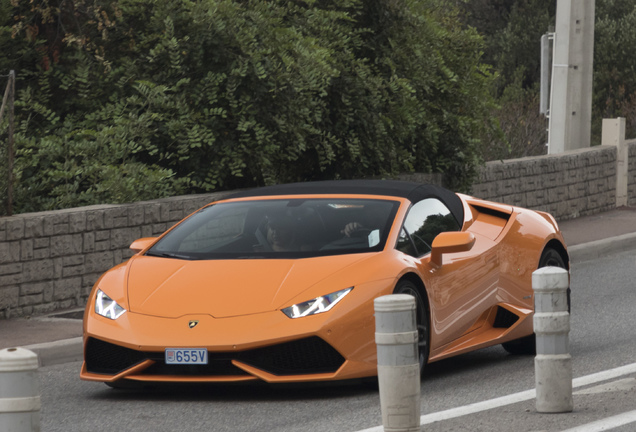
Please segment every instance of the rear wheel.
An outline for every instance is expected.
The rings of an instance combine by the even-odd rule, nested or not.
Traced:
[[[422,375],[426,364],[428,362],[430,333],[428,302],[422,297],[422,294],[415,284],[408,280],[404,280],[398,283],[394,291],[395,294],[407,294],[412,296],[415,298],[416,308],[416,324],[418,335],[418,357],[420,372],[420,376]]]
[[[502,345],[505,350],[511,354],[522,355],[532,355],[536,354],[536,338],[534,332],[533,334],[519,339],[503,343]],[[556,249],[548,248],[544,250],[540,259],[538,268],[548,267],[549,266],[562,268],[567,270],[567,267],[562,257]],[[568,287],[567,295],[568,311],[570,311],[570,290]]]

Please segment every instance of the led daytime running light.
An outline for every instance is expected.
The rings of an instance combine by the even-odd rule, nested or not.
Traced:
[[[353,289],[352,287],[343,290],[322,296],[321,296],[309,301],[293,305],[282,310],[288,317],[293,319],[323,313],[329,311],[347,295],[352,289]]]
[[[118,318],[127,311],[119,305],[102,291],[98,290],[96,299],[95,304],[95,312],[99,315],[105,317],[109,319],[114,320]]]

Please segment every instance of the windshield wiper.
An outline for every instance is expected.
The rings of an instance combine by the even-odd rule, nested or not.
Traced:
[[[195,260],[198,259],[191,256],[173,253],[165,252],[159,253],[153,252],[149,252],[145,254],[148,256],[158,257],[169,258],[173,258],[187,260]]]

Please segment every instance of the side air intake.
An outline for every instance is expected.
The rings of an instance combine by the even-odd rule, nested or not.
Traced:
[[[497,309],[496,316],[493,325],[494,328],[509,328],[513,325],[519,320],[518,316],[506,309],[500,306]]]

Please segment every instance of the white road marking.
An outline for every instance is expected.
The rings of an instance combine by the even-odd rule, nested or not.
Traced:
[[[421,416],[420,421],[420,425],[424,425],[436,422],[450,419],[505,406],[529,400],[536,397],[536,390],[532,389],[509,395],[446,410],[428,414]],[[609,380],[629,374],[636,373],[636,363],[631,364],[608,370],[573,379],[573,388],[581,387]],[[359,432],[383,432],[383,426],[379,426],[357,431]],[[600,431],[609,429],[581,429],[581,432],[587,432]],[[636,418],[625,423],[619,424],[613,427],[615,427],[636,421]],[[616,417],[622,417],[629,414],[636,415],[631,412]]]
[[[630,391],[636,388],[636,378],[625,378],[625,379],[614,381],[578,391],[573,393],[575,395],[587,395],[620,391]]]
[[[636,422],[636,411],[629,412],[606,418],[584,425],[561,431],[564,432],[594,432],[607,431],[612,429],[618,427]]]
[[[582,377],[574,379],[573,382],[573,388],[580,387],[616,378],[633,373],[636,373],[636,363],[600,372]]]

